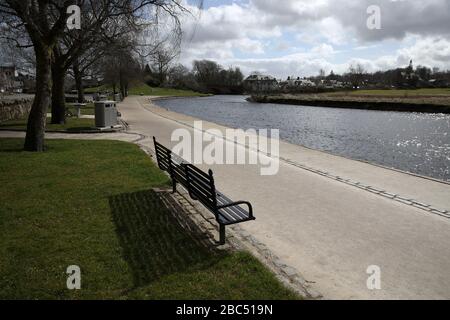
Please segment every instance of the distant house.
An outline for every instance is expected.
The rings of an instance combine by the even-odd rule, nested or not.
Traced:
[[[16,85],[18,85],[15,80],[16,75],[16,71],[15,66],[10,66],[2,65],[4,66],[0,66],[0,92],[13,92],[15,89]]]
[[[257,93],[261,93],[273,91],[277,89],[278,87],[278,81],[274,77],[266,75],[253,74],[248,77],[244,80],[244,86],[247,91]]]
[[[301,80],[297,80],[299,81],[297,82],[299,86],[304,87],[315,87],[316,85],[315,83],[310,80],[306,79],[299,79]]]
[[[295,78],[297,79],[288,80],[288,86],[295,87],[313,87],[317,85],[313,82],[307,79],[302,79],[299,77]]]
[[[15,92],[33,93],[35,92],[36,81],[35,77],[29,74],[25,73],[19,73],[17,77],[16,78],[17,83],[20,87]]]
[[[334,89],[338,89],[343,88],[347,86],[346,84],[340,81],[336,80],[327,80],[326,82],[326,86],[327,86]]]

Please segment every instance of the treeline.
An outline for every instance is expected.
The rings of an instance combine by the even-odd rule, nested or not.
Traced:
[[[411,60],[410,66],[403,68],[398,68],[385,71],[378,71],[374,73],[367,72],[362,65],[351,66],[347,72],[341,75],[335,74],[332,70],[329,75],[325,75],[324,71],[321,69],[319,76],[308,78],[316,83],[323,82],[340,81],[338,82],[349,84],[354,87],[375,88],[383,89],[396,88],[421,88],[444,87],[450,86],[450,70],[442,71],[437,68],[431,68],[418,65],[415,69]]]
[[[106,83],[110,83],[126,95],[129,84],[138,69],[142,70],[140,60],[163,49],[169,44],[175,48],[181,37],[180,17],[190,12],[179,0],[160,0],[156,1],[142,0],[69,1],[65,0],[0,0],[0,28],[1,38],[10,42],[17,52],[14,56],[19,57],[18,62],[29,61],[36,76],[35,96],[28,120],[24,148],[28,151],[44,151],[45,130],[48,108],[52,113],[51,122],[57,124],[65,123],[65,85],[68,78],[73,77],[79,90],[79,100],[83,101],[83,80],[101,75]]]
[[[151,65],[147,64],[144,71],[144,80],[148,85],[153,86],[192,90],[204,93],[223,94],[239,94],[243,93],[243,84],[244,76],[239,68],[231,68],[226,69],[216,62],[207,60],[193,61],[192,70],[180,64],[176,64],[166,69],[160,68],[161,64],[157,62]]]

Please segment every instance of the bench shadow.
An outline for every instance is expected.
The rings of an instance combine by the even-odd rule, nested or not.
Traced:
[[[146,285],[172,273],[199,270],[207,268],[218,262],[222,254],[213,248],[205,246],[200,240],[200,235],[185,230],[162,202],[158,195],[152,190],[144,191],[113,196],[108,199],[117,234],[123,251],[123,255],[132,272],[135,287]]]

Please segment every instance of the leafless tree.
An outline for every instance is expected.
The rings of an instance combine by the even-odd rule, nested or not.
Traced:
[[[68,69],[75,65],[75,74],[79,76],[77,66],[79,58],[86,53],[94,54],[104,51],[105,47],[122,49],[127,45],[142,51],[146,48],[152,46],[154,42],[146,43],[145,41],[137,43],[138,35],[144,33],[151,34],[151,29],[155,27],[154,14],[159,13],[159,9],[155,11],[153,7],[159,8],[164,12],[172,14],[177,22],[177,14],[184,9],[176,1],[170,0],[156,1],[146,1],[152,5],[149,10],[144,10],[144,2],[133,1],[129,3],[137,5],[137,9],[130,10],[124,9],[117,11],[117,7],[108,6],[105,1],[80,1],[82,12],[82,30],[72,30],[65,32],[54,50],[54,60],[52,66],[53,89],[52,94],[52,123],[65,123],[65,80]],[[180,25],[176,22],[175,27]],[[176,28],[175,33],[180,29]]]
[[[166,82],[169,71],[173,64],[174,60],[178,57],[179,53],[176,49],[172,48],[168,48],[161,46],[155,50],[155,51],[152,55],[151,59],[153,68],[156,73],[158,80],[159,84],[162,85]]]
[[[362,64],[358,63],[355,65],[350,65],[349,70],[349,75],[352,82],[354,88],[358,88],[362,83],[364,79],[364,74],[365,76],[366,71]]]
[[[180,0],[104,0],[94,1],[82,0],[78,1],[72,0],[0,0],[0,24],[8,26],[10,30],[20,30],[25,32],[33,48],[36,59],[36,93],[27,124],[27,130],[24,147],[27,151],[44,151],[44,145],[45,129],[47,109],[50,104],[53,85],[52,78],[52,66],[55,56],[55,48],[60,44],[66,30],[67,21],[69,17],[67,10],[68,5],[78,4],[82,7],[89,6],[89,11],[99,22],[124,20],[143,19],[142,13],[144,9],[158,7],[172,15],[176,20],[181,6]],[[103,24],[104,31],[107,35],[106,28]]]

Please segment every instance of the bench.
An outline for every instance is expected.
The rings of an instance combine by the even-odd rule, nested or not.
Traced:
[[[216,220],[219,225],[219,231],[220,237],[219,244],[225,244],[226,239],[225,228],[227,226],[244,222],[255,220],[251,203],[247,201],[233,201],[220,192],[216,190],[212,169],[207,173],[187,162],[167,148],[157,142],[155,137],[153,137],[156,155],[159,168],[170,175],[172,182],[173,192],[175,193],[177,189],[177,184],[181,184],[188,192],[191,198],[203,204],[210,212],[214,214]],[[246,210],[241,206],[247,206],[248,210]]]

